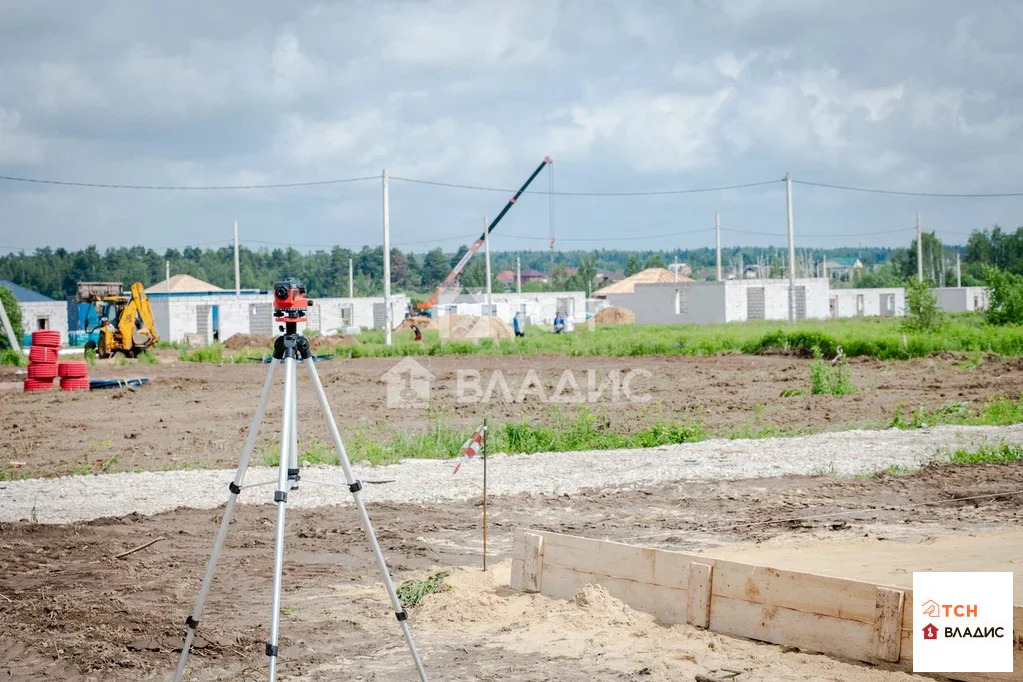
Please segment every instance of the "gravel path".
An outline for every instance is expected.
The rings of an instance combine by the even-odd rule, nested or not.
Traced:
[[[894,465],[913,467],[934,459],[941,448],[974,447],[983,442],[1023,442],[1023,424],[1009,427],[962,427],[944,426],[918,430],[846,431],[787,438],[770,438],[754,440],[715,440],[637,450],[608,450],[491,457],[488,463],[488,489],[494,495],[525,493],[557,495],[587,488],[634,487],[676,480],[729,480],[803,474],[865,475]],[[0,483],[0,521],[35,520],[42,523],[64,523],[132,513],[150,515],[181,507],[216,508],[226,501],[234,470],[191,470],[29,479]],[[481,468],[479,460],[465,465],[453,476],[454,460],[407,460],[398,464],[379,467],[355,467],[356,476],[364,481],[364,500],[372,501],[440,502],[472,499],[480,494]],[[306,485],[289,497],[289,506],[310,507],[351,503],[346,488]],[[303,481],[345,484],[339,467],[304,467]],[[274,484],[243,491],[241,503],[271,503]],[[276,480],[276,469],[253,467],[246,476],[246,485]]]

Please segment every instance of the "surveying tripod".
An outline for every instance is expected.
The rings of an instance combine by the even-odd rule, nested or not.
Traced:
[[[300,477],[297,450],[296,364],[300,361],[306,365],[351,494],[360,514],[363,526],[382,574],[385,587],[409,648],[421,681],[427,682],[427,676],[415,644],[405,611],[397,595],[364,503],[360,495],[361,483],[353,477],[349,460],[312,357],[307,339],[297,332],[297,323],[305,321],[306,308],[313,303],[305,297],[306,289],[302,283],[290,277],[274,286],[274,319],[285,324],[280,329],[285,333],[276,339],[273,354],[255,413],[252,419],[238,469],[229,487],[230,494],[193,610],[186,620],[187,632],[173,681],[179,682],[183,676],[188,657],[222,549],[263,416],[277,365],[284,363],[284,379],[277,488],[273,497],[277,510],[272,607],[269,636],[265,649],[269,662],[269,681],[275,681],[279,654],[279,632],[284,550],[286,505],[289,493],[298,489]]]

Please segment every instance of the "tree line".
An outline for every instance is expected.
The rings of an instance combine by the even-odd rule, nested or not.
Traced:
[[[232,247],[170,249],[161,253],[141,246],[100,249],[91,246],[77,251],[48,247],[0,256],[0,277],[59,300],[75,294],[80,281],[142,282],[147,287],[164,279],[168,262],[172,274],[188,274],[225,289],[234,289],[234,255]],[[305,281],[311,296],[328,297],[348,295],[349,258],[353,263],[355,296],[381,295],[383,275],[382,248],[365,246],[358,251],[340,247],[303,253],[293,248],[253,249],[242,246],[239,253],[241,288],[269,290],[276,281],[290,275]],[[493,279],[502,271],[514,271],[518,260],[522,268],[546,272],[548,282],[524,284],[524,289],[592,291],[597,272],[631,274],[647,267],[664,267],[675,261],[688,264],[697,279],[713,279],[716,258],[712,248],[664,250],[625,250],[509,251],[491,252]],[[955,252],[962,256],[962,278],[964,286],[986,282],[985,266],[993,266],[1010,273],[1023,274],[1023,226],[1009,233],[996,226],[989,230],[974,230],[965,247],[944,245],[933,233],[923,233],[924,275],[936,286],[956,284]],[[848,285],[862,287],[900,286],[917,274],[916,239],[904,248],[874,247],[797,250],[797,260],[811,270],[824,258],[858,257],[865,267]],[[391,280],[394,288],[416,295],[431,292],[467,250],[465,245],[452,254],[437,248],[421,254],[392,249]],[[723,249],[722,259],[726,267],[737,263],[770,265],[772,276],[786,276],[786,247],[737,247]],[[485,266],[482,252],[472,260],[459,281],[464,288],[485,287]],[[495,290],[503,290],[503,285],[494,281]]]

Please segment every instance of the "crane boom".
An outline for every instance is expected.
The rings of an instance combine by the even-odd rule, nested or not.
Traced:
[[[428,301],[420,303],[417,307],[421,310],[429,310],[437,303],[441,294],[461,275],[468,263],[476,254],[483,245],[487,235],[494,230],[497,225],[541,171],[549,164],[554,162],[548,155],[533,172],[500,212],[487,227],[481,237],[474,242],[467,251],[439,285]]]

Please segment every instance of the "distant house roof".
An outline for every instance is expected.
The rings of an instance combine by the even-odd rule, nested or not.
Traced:
[[[676,274],[664,268],[649,268],[593,292],[593,296],[602,297],[612,294],[627,294],[634,293],[636,284],[653,283],[684,282],[692,282],[692,278],[679,274],[676,279]]]
[[[502,283],[513,283],[515,280],[515,273],[511,270],[504,270],[496,274],[496,280]]]
[[[152,285],[144,290],[147,294],[156,293],[196,293],[216,291],[224,291],[221,288],[186,274],[179,274],[173,276],[168,279]]]
[[[857,257],[833,257],[827,259],[828,267],[851,268],[862,268],[863,266],[862,262]]]
[[[521,277],[524,279],[543,279],[547,277],[546,273],[526,267],[521,269]]]
[[[42,294],[5,280],[0,280],[0,287],[5,287],[11,290],[15,297],[20,303],[39,302],[52,302],[55,300]]]

